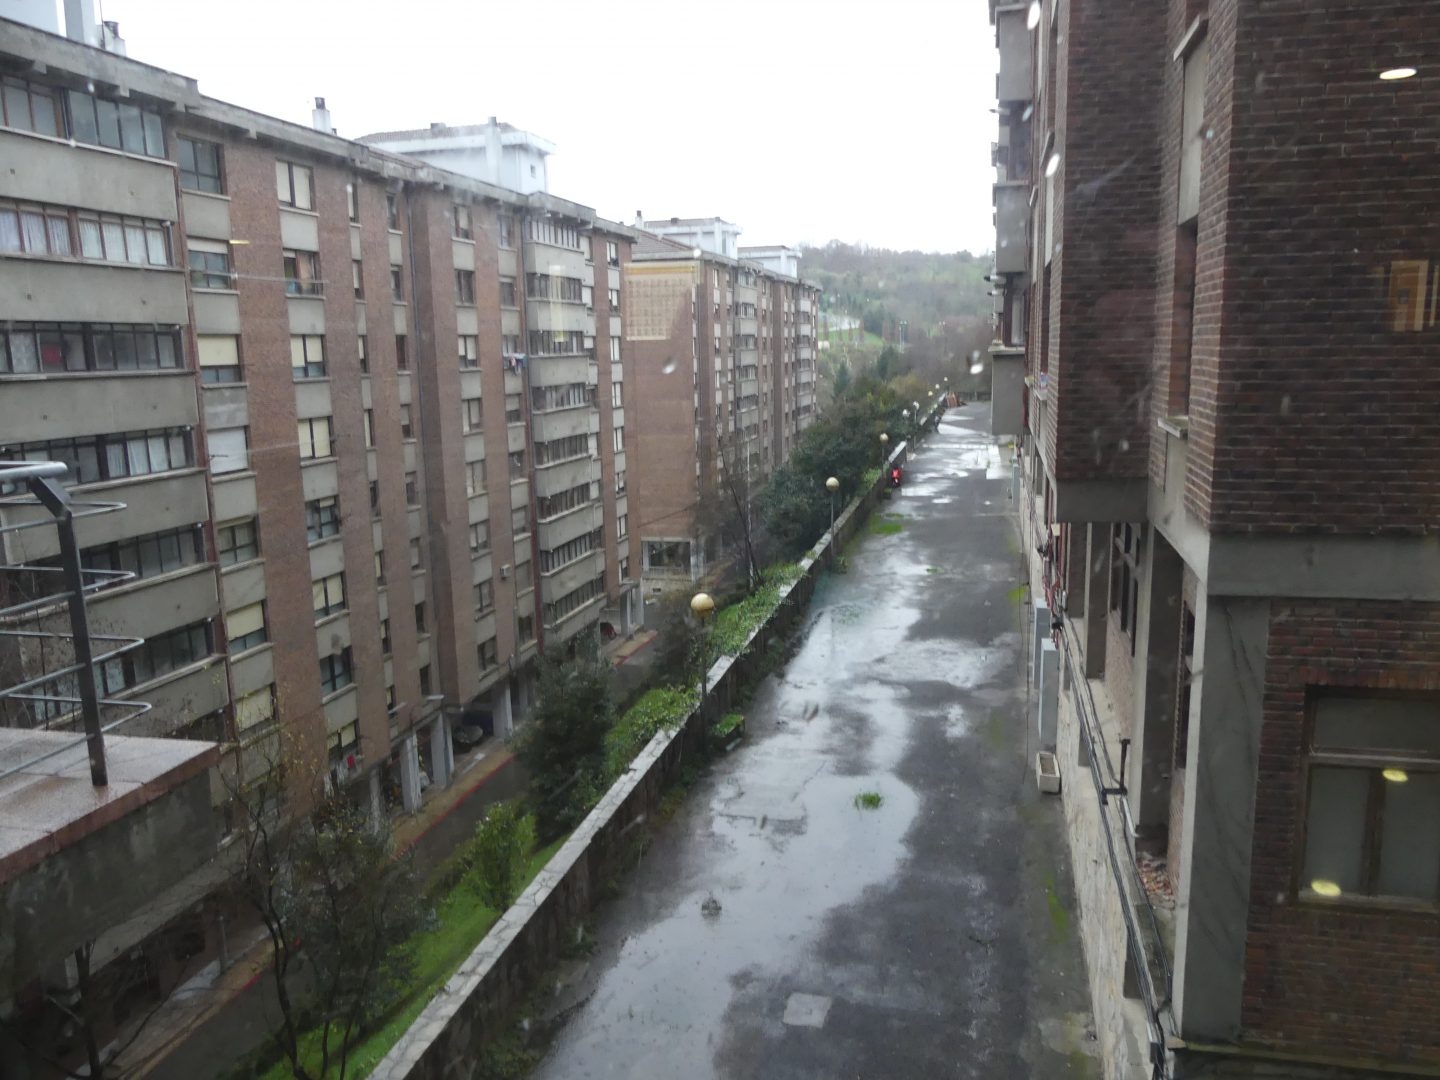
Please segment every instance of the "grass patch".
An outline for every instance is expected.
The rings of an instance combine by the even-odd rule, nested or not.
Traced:
[[[780,604],[780,588],[798,579],[800,570],[797,564],[785,563],[766,568],[761,575],[761,584],[748,596],[727,606],[715,615],[710,638],[713,647],[722,655],[735,657],[743,650],[751,635]]]
[[[1066,938],[1068,934],[1070,917],[1057,894],[1055,882],[1053,875],[1048,875],[1045,884],[1046,900],[1052,927],[1052,939],[1058,943]]]
[[[899,515],[893,514],[886,514],[872,519],[869,524],[869,532],[873,535],[892,535],[900,533],[904,527]]]
[[[351,1049],[346,1075],[357,1080],[369,1075],[498,920],[501,913],[479,902],[464,880],[456,881],[436,899],[436,924],[434,929],[419,931],[403,947],[414,951],[413,991],[391,1013],[383,1025],[371,1032]],[[302,1060],[313,1074],[318,1074],[322,1028],[316,1027],[301,1038]],[[563,837],[529,856],[524,879],[527,886],[565,841]],[[263,1074],[265,1080],[290,1080],[292,1074],[288,1060],[282,1058]],[[337,1058],[332,1045],[332,1062]]]
[[[698,702],[697,688],[655,687],[645,692],[620,718],[606,735],[606,787],[620,776],[640,751],[660,731],[674,728],[692,711]]]
[[[743,715],[738,712],[732,712],[725,715],[712,729],[712,733],[715,737],[723,739],[739,728],[744,721]]]
[[[877,792],[863,792],[856,795],[853,801],[856,809],[873,810],[879,809],[883,803],[883,796]]]
[[[880,466],[876,466],[866,470],[862,476],[860,489],[862,493],[873,487],[878,483],[882,471]]]

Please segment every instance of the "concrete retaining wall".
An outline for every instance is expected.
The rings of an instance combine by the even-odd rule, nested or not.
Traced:
[[[834,550],[838,552],[857,532],[884,491],[888,467],[907,461],[907,444],[901,443],[892,453],[875,484],[851,501],[810,555],[802,560],[799,579],[781,589],[781,601],[774,613],[752,635],[738,656],[721,658],[709,671],[705,698],[677,729],[657,734],[506,913],[501,918],[371,1075],[382,1080],[434,1080],[469,1077],[489,1032],[526,993],[536,975],[555,962],[562,947],[589,914],[606,878],[618,867],[628,847],[631,832],[645,823],[689,758],[703,753],[707,726],[725,712],[760,671],[769,642],[783,636],[799,621]]]

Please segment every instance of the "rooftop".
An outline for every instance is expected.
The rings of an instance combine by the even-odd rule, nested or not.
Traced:
[[[0,885],[10,881],[53,854],[162,797],[213,764],[219,751],[214,743],[179,739],[106,735],[105,744],[109,783],[103,787],[93,786],[86,744],[73,733],[0,728],[0,851]]]

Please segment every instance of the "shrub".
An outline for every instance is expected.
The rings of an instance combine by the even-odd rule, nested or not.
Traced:
[[[525,812],[519,800],[510,800],[492,806],[478,825],[469,847],[469,871],[465,881],[483,903],[501,912],[510,906],[523,887],[526,878],[527,860],[536,843],[536,823],[533,816]]]

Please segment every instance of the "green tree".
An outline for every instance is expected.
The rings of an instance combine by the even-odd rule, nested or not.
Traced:
[[[535,846],[536,826],[534,817],[526,813],[520,800],[507,800],[490,807],[476,829],[467,853],[468,870],[466,882],[483,903],[501,913],[512,904],[523,886],[528,858]]]
[[[569,660],[547,657],[541,662],[536,706],[518,741],[517,753],[530,778],[530,789],[541,840],[547,843],[577,823],[588,809],[586,794],[596,787],[602,772],[605,735],[613,723],[615,710],[610,669],[592,644]]]

